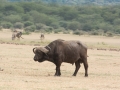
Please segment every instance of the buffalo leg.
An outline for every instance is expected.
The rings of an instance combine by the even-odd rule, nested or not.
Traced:
[[[60,76],[61,75],[60,68],[61,64],[62,63],[58,62],[54,64],[56,64],[56,71],[55,76]]]
[[[60,70],[60,66],[56,66],[56,71],[55,76],[60,76],[61,74]]]
[[[88,65],[87,58],[86,58],[83,60],[84,62],[85,73],[85,77],[89,76],[88,75]]]
[[[80,63],[79,60],[75,62],[75,64],[76,68],[74,73],[73,76],[77,76],[76,75],[80,67]]]

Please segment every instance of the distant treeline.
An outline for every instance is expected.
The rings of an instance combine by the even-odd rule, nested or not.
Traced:
[[[86,5],[90,4],[95,5],[111,5],[120,4],[120,0],[8,0],[6,1],[11,1],[12,2],[17,1],[22,2],[20,1],[25,1],[32,2],[30,1],[35,2],[42,1],[48,3],[54,3],[61,4],[74,5]]]
[[[32,31],[32,32],[36,30],[44,30],[48,32],[50,32],[54,30],[56,32],[61,30],[66,31],[70,30],[77,31],[93,32],[93,34],[97,34],[99,32],[105,33],[109,32],[113,33],[120,34],[120,7],[119,5],[113,6],[93,6],[89,5],[85,6],[71,6],[65,5],[51,4],[47,4],[40,2],[5,2],[1,0],[0,3],[0,26],[3,28],[23,28],[27,31]]]

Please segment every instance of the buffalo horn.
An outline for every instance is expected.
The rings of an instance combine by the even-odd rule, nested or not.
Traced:
[[[33,48],[33,53],[35,53],[35,49],[37,48]]]
[[[48,46],[45,46],[50,50],[52,49]]]
[[[38,47],[37,49],[45,53],[48,53],[50,51],[46,49],[47,48],[42,47]]]

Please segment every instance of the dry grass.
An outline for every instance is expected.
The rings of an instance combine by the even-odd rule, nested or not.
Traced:
[[[14,41],[11,40],[11,38],[12,32],[9,32],[8,30],[6,31],[1,31],[0,34],[0,43],[5,43],[18,44],[25,45],[23,44],[28,45],[37,45],[35,46],[39,45],[37,46],[42,45],[46,45],[52,41],[56,39],[60,39],[71,40],[79,40],[83,42],[90,48],[107,48],[105,49],[114,48],[119,49],[120,47],[120,41],[119,43],[120,37],[112,37],[96,36],[80,36],[76,35],[64,34],[45,34],[45,39],[42,43],[40,39],[40,34],[38,33],[33,33],[30,35],[25,35],[21,36],[25,39],[21,39],[19,42],[17,39]]]
[[[34,54],[32,52],[32,48],[36,46],[24,45],[4,44],[0,44],[0,51],[1,49],[0,56],[0,90],[119,90],[120,88],[120,71],[119,73],[120,67],[120,52],[106,50],[108,51],[99,50],[93,49],[95,50],[88,49],[88,53],[89,57],[88,56],[89,70],[89,77],[87,78],[84,77],[84,68],[82,64],[81,67],[76,77],[73,77],[72,75],[74,71],[75,67],[74,65],[72,66],[71,64],[63,63],[61,67],[61,73],[62,73],[61,77],[54,77],[55,70],[55,66],[53,63],[47,62],[40,63],[36,62],[33,61]],[[83,42],[92,44],[100,42],[100,43],[104,42],[104,44],[115,46],[120,46],[120,39],[118,38],[112,38],[98,37],[88,36],[82,37],[84,36],[68,35],[59,34],[61,35],[48,34],[50,35],[45,35],[46,42],[47,41],[51,41],[60,38],[68,40],[80,40]],[[22,37],[26,38],[20,42],[27,41],[25,42],[32,41],[39,42],[39,34],[33,34],[29,35],[25,35]],[[0,36],[1,40],[6,40],[10,41],[11,39],[11,32],[6,33],[5,30],[4,32],[0,32]]]

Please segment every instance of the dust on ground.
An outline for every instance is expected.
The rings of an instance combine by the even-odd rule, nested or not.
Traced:
[[[84,77],[84,70],[83,63],[76,77],[73,77],[72,75],[75,69],[75,66],[67,63],[63,63],[61,66],[61,71],[62,75],[59,77],[54,77],[55,70],[55,66],[53,63],[45,61],[46,62],[41,63],[35,62],[33,59],[34,55],[32,51],[33,47],[35,46],[26,45],[22,45],[4,44],[0,44],[0,90],[119,90],[120,88],[120,71],[119,73],[120,67],[120,51],[113,51],[105,50],[107,51],[102,50],[92,49],[88,49],[88,61],[89,67],[88,72],[89,76],[88,77]],[[92,37],[82,36],[82,37],[74,35],[70,35],[56,34],[58,35],[52,34],[48,34],[44,36],[46,40],[54,40],[59,38],[67,40],[80,40],[83,42],[91,42],[89,43],[100,42],[111,43],[115,45],[120,45],[119,38],[113,38],[97,37],[95,38],[91,36]],[[39,34],[33,33],[35,34],[27,35],[22,36],[26,39],[23,40],[39,40]],[[4,38],[9,39],[11,36],[10,31],[9,33],[1,32],[0,33],[0,38]],[[109,41],[113,41],[113,43],[111,42]]]

